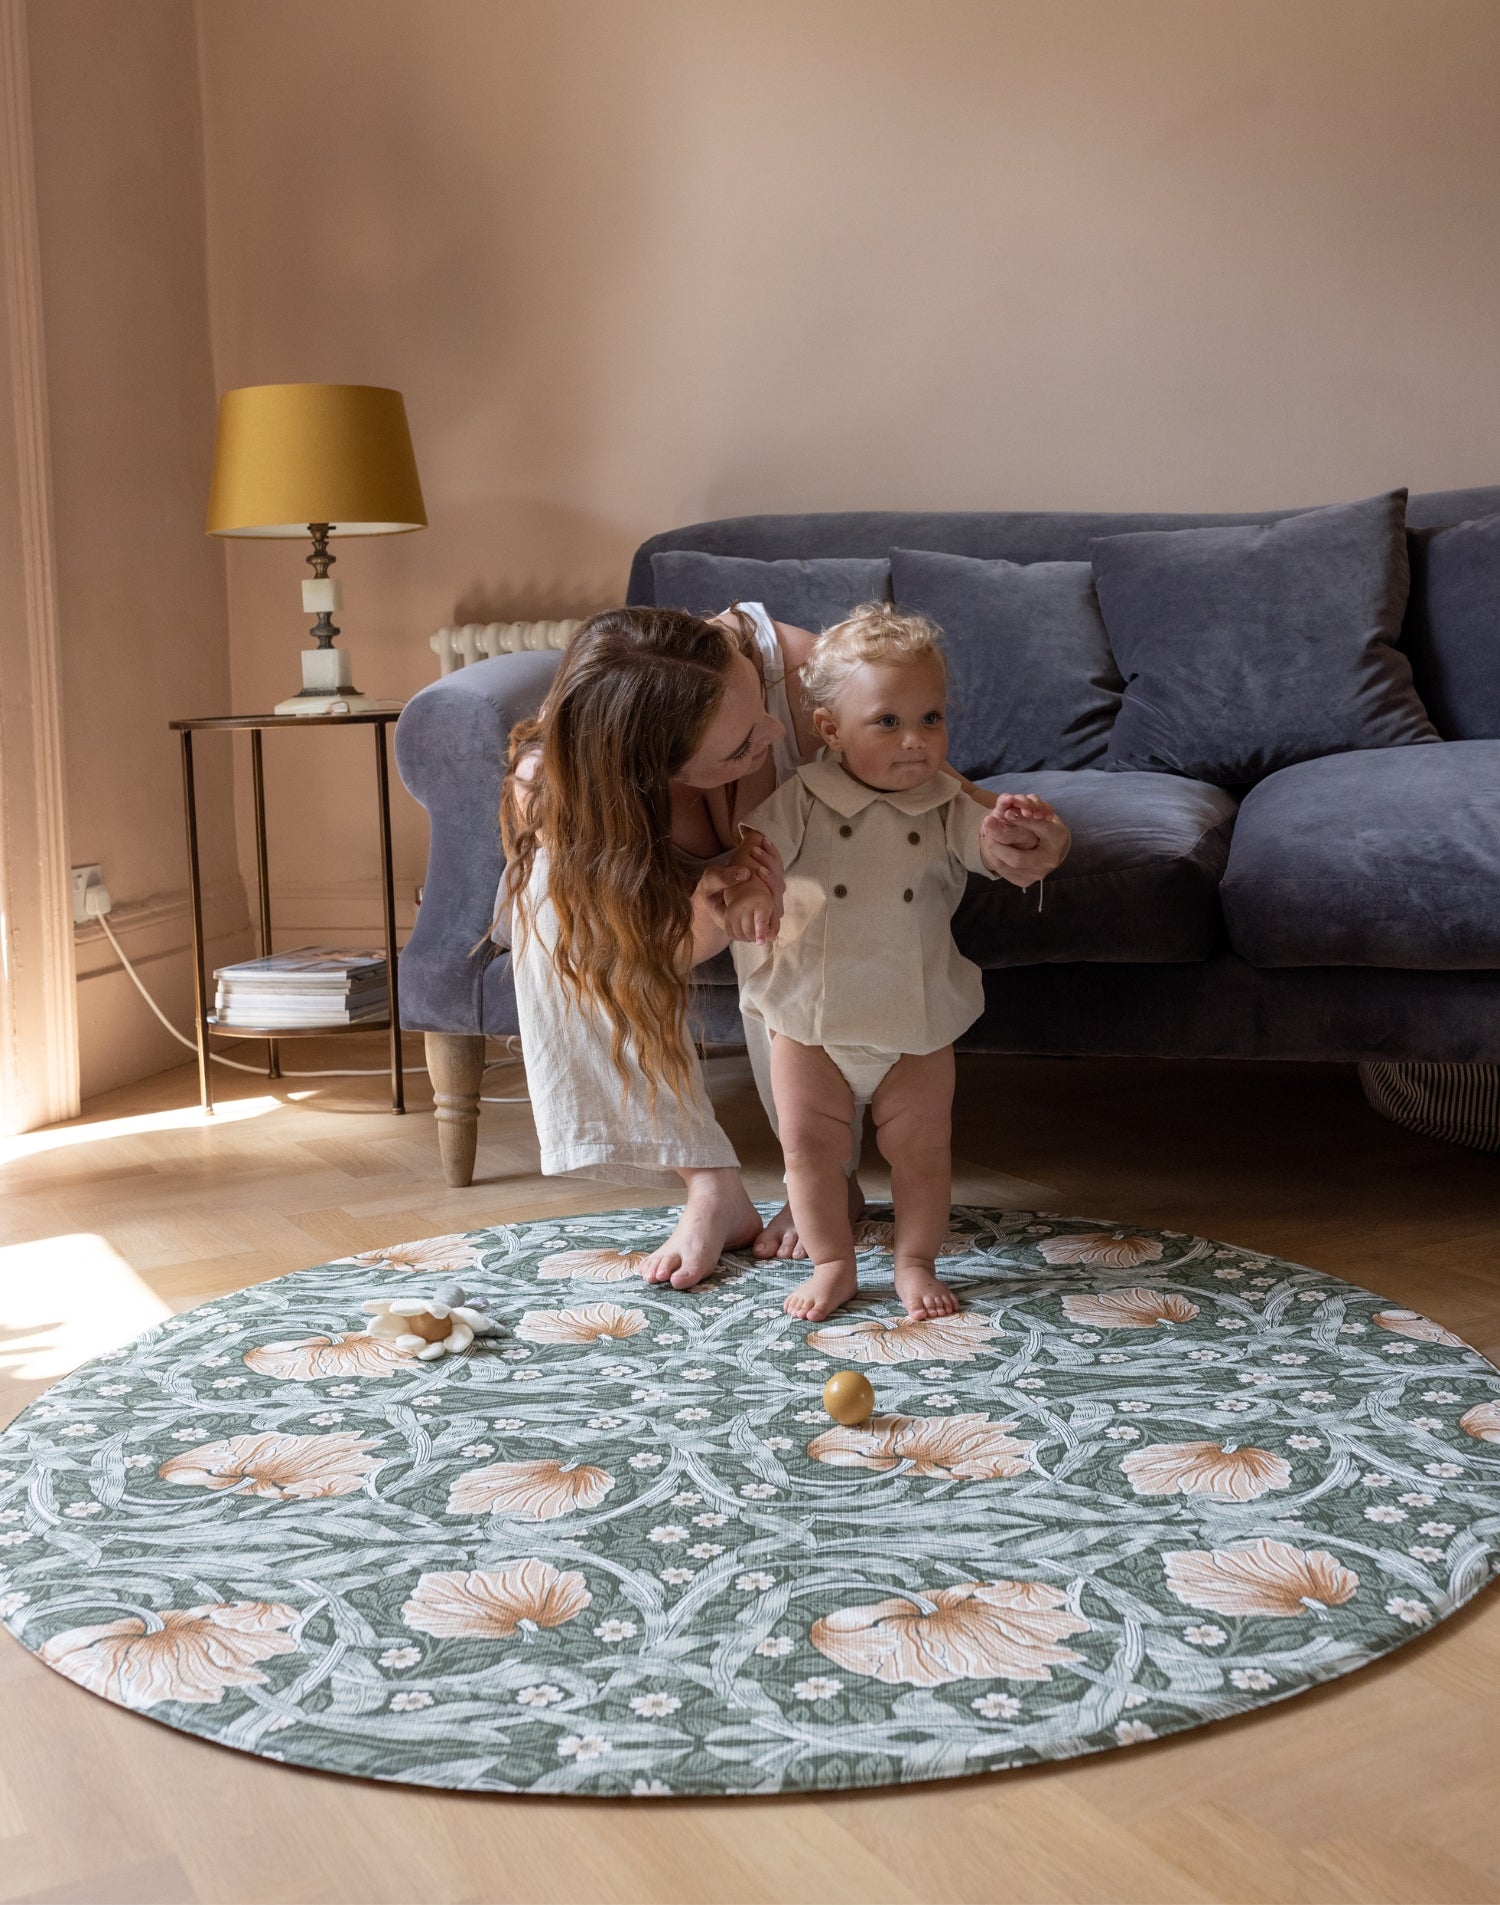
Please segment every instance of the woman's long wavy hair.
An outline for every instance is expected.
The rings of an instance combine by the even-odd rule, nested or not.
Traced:
[[[731,657],[740,652],[756,659],[753,637],[741,616],[729,627],[673,610],[628,607],[597,614],[573,635],[539,717],[514,727],[500,823],[507,859],[505,890],[516,938],[530,927],[529,889],[538,853],[544,853],[547,890],[555,915],[554,972],[576,1001],[605,1013],[612,1029],[612,1061],[625,1077],[627,1043],[654,1096],[663,1083],[681,1100],[691,1080],[686,1028],[692,933],[692,879],[672,847],[670,782],[692,756],[724,694]],[[519,779],[516,769],[524,756],[536,757],[530,777]]]

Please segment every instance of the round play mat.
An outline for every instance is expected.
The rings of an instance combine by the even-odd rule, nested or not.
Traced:
[[[863,1226],[860,1302],[820,1326],[791,1320],[779,1306],[800,1268],[736,1257],[690,1294],[641,1282],[637,1255],[665,1230],[665,1212],[615,1212],[425,1239],[286,1276],[177,1316],[56,1385],[0,1436],[0,1615],[21,1644],[90,1692],[218,1744],[321,1770],[449,1788],[586,1795],[762,1793],[955,1777],[1138,1743],[1274,1702],[1372,1661],[1454,1612],[1500,1567],[1500,1372],[1447,1331],[1390,1301],[1302,1267],[1199,1238],[1047,1214],[957,1211],[942,1267],[964,1302],[954,1318],[908,1322],[890,1290],[889,1224]],[[456,1277],[504,1327],[459,1355],[419,1362],[365,1327],[361,1301],[428,1295]],[[855,1367],[874,1382],[878,1414],[862,1427],[838,1428],[820,1408],[825,1377]]]

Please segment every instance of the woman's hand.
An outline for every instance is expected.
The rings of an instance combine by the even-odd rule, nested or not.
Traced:
[[[1071,845],[1071,834],[1049,803],[1036,795],[1001,794],[980,827],[980,852],[986,866],[992,873],[1024,889],[1045,878],[1061,864]]]
[[[727,862],[707,867],[700,876],[693,894],[693,931],[691,964],[695,966],[713,957],[729,943],[724,914],[728,897],[758,877],[749,866]]]
[[[745,830],[739,847],[730,857],[730,864],[748,867],[768,889],[775,906],[778,925],[784,900],[785,884],[785,871],[779,850],[766,836],[754,830]]]

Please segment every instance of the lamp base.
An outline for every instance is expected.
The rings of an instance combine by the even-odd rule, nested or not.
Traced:
[[[304,692],[277,703],[273,711],[278,716],[340,715],[373,712],[392,712],[400,710],[405,704],[401,701],[367,696],[351,691],[341,693],[311,694]]]

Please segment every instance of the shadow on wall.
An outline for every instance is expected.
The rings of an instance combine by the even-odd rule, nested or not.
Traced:
[[[543,499],[502,495],[445,505],[444,536],[458,550],[494,549],[495,578],[477,576],[460,585],[451,616],[456,624],[588,616],[599,609],[622,603],[636,542],[616,523]]]

